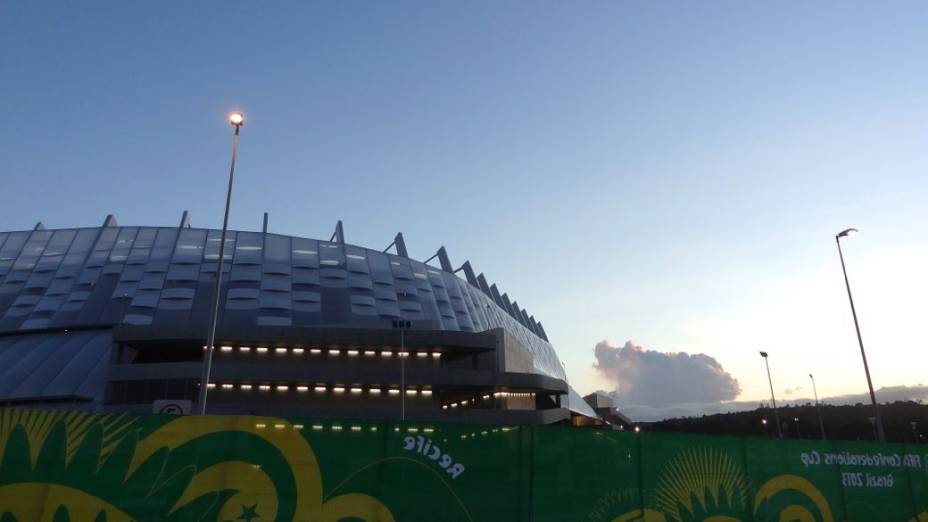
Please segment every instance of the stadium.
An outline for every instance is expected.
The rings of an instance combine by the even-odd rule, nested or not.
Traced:
[[[466,262],[455,268],[443,246],[426,262],[410,259],[401,233],[385,249],[375,250],[346,243],[341,221],[328,241],[268,233],[266,214],[263,232],[229,231],[225,250],[220,313],[208,393],[207,412],[324,418],[402,419],[478,423],[601,425],[605,421],[568,385],[565,371],[541,323]],[[31,231],[0,232],[0,405],[110,412],[157,412],[166,406],[186,413],[197,400],[219,256],[220,230],[192,228],[185,211],[177,227],[119,226],[111,215],[97,228],[47,229],[40,223]]]

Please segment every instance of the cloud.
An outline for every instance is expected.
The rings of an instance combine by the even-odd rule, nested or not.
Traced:
[[[605,340],[598,343],[594,350],[596,361],[593,366],[614,388],[612,396],[620,409],[638,406],[649,408],[663,408],[691,403],[716,403],[735,399],[741,391],[738,381],[729,374],[716,359],[705,354],[670,353],[647,350],[628,340],[623,347],[617,347]]]
[[[693,403],[689,402],[660,407],[637,405],[617,405],[620,411],[633,420],[645,422],[662,420],[671,418],[686,417],[753,410],[759,407],[760,401],[729,401],[725,402]],[[893,386],[881,388],[876,391],[877,397],[880,403],[889,403],[899,401],[928,401],[928,386],[920,384],[913,386]],[[841,405],[851,405],[859,403],[869,404],[870,400],[868,392],[827,397],[821,399],[822,404]],[[777,401],[779,406],[800,405],[813,402],[813,398],[798,398],[784,401]]]

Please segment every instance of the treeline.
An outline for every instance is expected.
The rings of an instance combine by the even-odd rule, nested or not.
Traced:
[[[761,406],[757,410],[671,419],[642,425],[642,429],[651,431],[736,436],[777,437],[773,408]],[[832,405],[822,404],[822,416],[826,437],[832,439],[859,441],[873,441],[876,433],[872,405],[859,403],[854,405]],[[928,405],[910,401],[898,401],[893,403],[881,404],[880,410],[888,442],[928,443]],[[811,402],[803,405],[794,405],[778,408],[783,436],[791,438],[821,438],[819,419],[816,407]]]

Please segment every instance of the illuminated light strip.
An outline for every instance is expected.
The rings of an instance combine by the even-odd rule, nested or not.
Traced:
[[[332,425],[331,429],[334,431],[340,431],[342,430],[342,426],[340,425]]]
[[[266,391],[270,390],[270,385],[262,384],[264,385],[259,385],[259,389],[262,391]]]
[[[400,392],[399,389],[396,389],[392,388],[388,390],[389,395],[399,395]]]
[[[252,389],[252,385],[250,384],[241,384],[240,387],[240,389],[245,391],[249,391]]]
[[[432,394],[432,390],[422,390],[421,393],[424,396],[431,396]]]
[[[283,424],[277,423],[279,424],[275,424],[274,427],[276,429],[282,429],[286,426]]]
[[[216,384],[214,383],[208,383],[208,389],[212,389],[216,387]]]
[[[263,429],[266,428],[266,424],[262,423],[257,423],[256,422],[255,427],[259,429]]]
[[[303,354],[305,350],[302,348],[295,348],[291,351],[296,355],[301,355]]]
[[[372,394],[380,394],[382,390],[380,389],[382,388],[373,387],[368,391]]]
[[[233,351],[233,347],[231,346],[221,346],[220,350],[223,352],[229,352]]]
[[[297,424],[293,425],[294,429],[298,430],[302,430],[304,429],[304,425],[300,424]]]
[[[331,349],[328,351],[329,355],[336,356],[340,355],[340,350],[335,349]]]
[[[264,347],[257,347],[256,350],[257,353],[262,354],[266,353],[268,352],[268,348]]]
[[[359,351],[357,350],[347,350],[347,355],[350,356],[357,356],[359,353]]]
[[[411,427],[407,428],[407,431],[411,433],[416,433],[418,432],[418,428],[414,427]]]
[[[420,358],[424,358],[428,357],[428,353],[426,352],[417,352],[416,356]]]
[[[353,394],[358,394],[362,393],[362,388],[358,387],[352,387],[349,391]]]
[[[246,346],[243,346],[238,348],[241,353],[249,353],[251,350],[251,348]]]
[[[391,351],[382,351],[381,354],[381,356],[385,358],[389,358],[393,356],[393,352]]]
[[[298,385],[296,388],[298,392],[299,392],[303,393],[308,391],[308,386],[304,385]]]
[[[314,387],[314,390],[317,392],[325,392],[327,388],[323,385],[318,385]]]
[[[409,357],[410,353],[406,351],[401,351],[400,353],[399,351],[399,356],[402,357]]]
[[[439,358],[441,357],[441,353],[439,352],[434,352],[430,355],[434,358]]]
[[[315,424],[317,425],[312,425],[312,429],[318,431],[323,430],[324,427],[321,425]]]
[[[378,428],[375,426],[371,426],[370,429],[370,431],[374,432],[378,431]]]
[[[406,391],[406,395],[414,396],[415,395],[418,393],[418,390],[414,389],[407,389]]]
[[[345,390],[345,388],[341,386],[336,386],[332,389],[334,393],[343,393]]]
[[[313,348],[315,349],[311,349],[310,352],[311,354],[316,355],[321,354],[322,350],[321,349]]]
[[[351,426],[351,431],[358,432],[362,430],[362,427],[360,426]]]
[[[285,354],[287,353],[287,349],[285,348],[276,348],[275,351],[278,354]]]
[[[229,390],[233,389],[233,384],[231,384],[225,383],[227,384],[222,384],[222,389],[225,390]]]
[[[364,353],[365,356],[372,356],[376,355],[376,351],[370,350],[365,350]]]
[[[284,392],[289,390],[289,386],[285,385],[279,385],[275,387],[278,392]]]
[[[434,429],[430,427],[428,427],[423,429],[423,432],[427,433],[431,433],[434,432]]]

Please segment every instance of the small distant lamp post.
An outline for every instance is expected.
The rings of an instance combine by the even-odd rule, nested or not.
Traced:
[[[224,251],[226,240],[231,199],[240,129],[244,123],[244,115],[239,112],[234,112],[229,115],[229,122],[234,128],[231,162],[223,224],[220,240],[218,264],[216,274],[216,281],[214,289],[214,302],[210,322],[206,347],[203,361],[197,410],[200,415],[206,414],[206,407],[208,387],[210,376],[220,304],[223,266],[224,262]]]
[[[797,434],[797,438],[801,438],[801,432],[800,428],[799,419],[798,417],[794,417],[794,422],[796,426]]]
[[[821,405],[818,398],[815,380],[813,374],[810,373],[809,376],[812,382],[814,396],[818,417],[821,435],[822,439],[826,440],[825,428],[824,427]]]
[[[849,300],[864,367],[871,400],[874,410],[874,416],[876,428],[877,438],[880,442],[886,442],[880,410],[875,394],[870,374],[855,308],[852,296],[840,241],[841,237],[851,237],[859,231],[854,228],[848,228],[838,233],[835,237],[845,281]]]
[[[778,438],[782,438],[782,431],[778,414],[778,411],[775,399],[774,389],[772,383],[772,378],[770,372],[768,358],[768,353],[764,351],[760,351],[759,353],[764,359],[767,372],[775,418],[777,433]]]
[[[769,437],[768,422],[766,418],[765,418],[761,420],[762,425],[763,425],[765,437]]]

